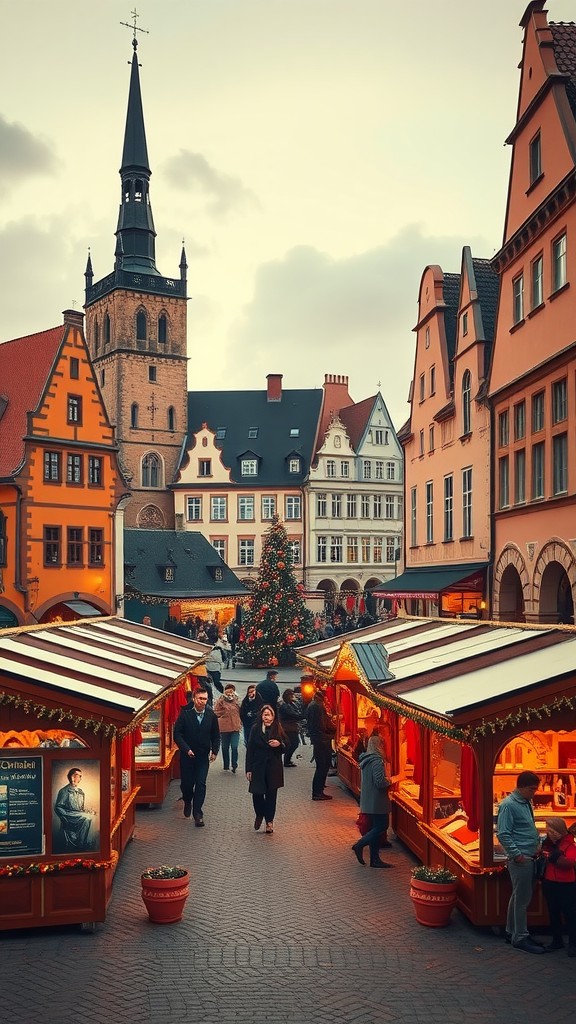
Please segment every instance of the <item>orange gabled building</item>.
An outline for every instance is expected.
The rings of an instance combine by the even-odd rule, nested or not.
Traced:
[[[573,623],[576,598],[576,150],[576,23],[549,23],[542,0],[529,3],[521,23],[524,37],[516,124],[509,137],[512,153],[503,245],[492,262],[501,279],[499,306],[488,393],[493,407],[494,539],[493,617],[513,621]]]
[[[121,559],[122,507],[128,492],[119,467],[115,440],[93,371],[83,331],[83,313],[68,309],[61,326],[0,345],[0,627],[116,613],[117,595],[122,593]]]

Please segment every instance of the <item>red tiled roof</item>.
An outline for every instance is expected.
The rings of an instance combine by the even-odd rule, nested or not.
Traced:
[[[377,396],[375,395],[355,404],[342,409],[338,413],[339,417],[346,428],[352,447],[356,450],[369,421]]]
[[[0,344],[0,397],[6,399],[8,404],[0,420],[0,477],[10,476],[17,470],[24,456],[24,437],[27,431],[27,413],[34,411],[37,407],[67,327],[63,324],[49,330]]]

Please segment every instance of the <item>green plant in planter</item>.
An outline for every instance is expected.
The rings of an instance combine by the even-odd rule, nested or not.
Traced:
[[[148,879],[175,879],[184,877],[187,873],[187,870],[180,866],[159,865],[161,866],[147,868],[142,874],[141,878]]]
[[[457,876],[452,873],[449,869],[437,867],[435,868],[424,865],[416,866],[412,871],[412,877],[416,880],[434,884],[448,884],[457,881]]]

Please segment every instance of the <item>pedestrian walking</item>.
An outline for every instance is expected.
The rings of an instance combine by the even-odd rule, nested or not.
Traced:
[[[332,796],[324,792],[332,754],[332,739],[337,730],[325,708],[325,693],[321,690],[317,690],[312,701],[309,705],[306,714],[308,733],[312,743],[314,760],[316,767],[312,783],[312,800],[317,801],[331,800]]]
[[[275,709],[280,697],[280,691],[276,681],[278,674],[277,670],[269,670],[266,675],[265,679],[258,683],[256,687],[256,691],[260,696],[263,702],[269,704]]]
[[[255,723],[259,709],[263,706],[263,700],[257,692],[255,684],[250,684],[247,689],[247,692],[240,705],[240,716],[243,727],[245,745],[247,746],[250,733],[252,728]]]
[[[295,695],[293,689],[286,689],[282,694],[282,699],[278,705],[278,713],[280,722],[287,739],[287,745],[284,753],[284,757],[283,761],[284,767],[295,767],[296,765],[292,759],[299,744],[300,740],[300,723],[302,716],[301,708],[295,700]]]
[[[214,707],[214,711],[217,717],[220,731],[221,746],[224,771],[229,771],[231,759],[232,774],[236,773],[238,765],[238,755],[240,731],[242,725],[240,715],[240,705],[233,683],[227,683],[224,688],[224,694],[217,701]]]
[[[351,847],[358,861],[364,865],[363,852],[364,846],[369,846],[370,856],[370,867],[375,868],[391,868],[391,864],[380,859],[379,849],[382,835],[386,834],[389,822],[390,803],[389,796],[389,787],[398,777],[388,778],[384,758],[384,745],[380,736],[376,735],[368,739],[366,751],[359,754],[359,762],[361,773],[360,812],[368,815],[370,819],[370,829]]]
[[[216,758],[220,744],[218,720],[214,712],[208,705],[208,691],[201,686],[194,692],[192,700],[180,711],[174,727],[174,739],[180,751],[181,786],[184,803],[184,816],[189,818],[192,812],[196,827],[204,827],[203,807],[206,794],[206,785],[209,766]]]
[[[566,922],[568,934],[568,957],[576,957],[576,847],[573,836],[568,830],[563,818],[554,816],[546,819],[547,833],[542,849],[546,862],[542,884],[542,889],[549,913],[552,936],[552,942],[543,948],[547,952],[552,952],[564,948],[562,921]]]
[[[232,661],[232,648],[224,632],[222,632],[219,637],[214,647],[221,649],[223,662],[223,668],[229,669]]]
[[[221,681],[221,677],[223,666],[223,655],[222,648],[215,645],[209,653],[205,662],[206,668],[209,674],[214,687],[221,693],[223,693],[223,687]]]
[[[508,857],[508,869],[512,885],[512,893],[508,905],[506,929],[506,938],[514,948],[536,954],[544,952],[543,946],[533,941],[530,936],[527,924],[527,908],[532,899],[534,883],[534,860],[539,848],[539,834],[535,824],[532,800],[540,784],[539,776],[531,771],[523,771],[518,775],[515,790],[504,799],[499,807],[497,823],[497,836]]]
[[[282,755],[287,743],[275,709],[265,703],[259,711],[256,722],[251,731],[246,752],[246,773],[255,813],[254,828],[258,831],[264,819],[266,823],[266,834],[273,835],[277,801],[277,791],[284,786]]]

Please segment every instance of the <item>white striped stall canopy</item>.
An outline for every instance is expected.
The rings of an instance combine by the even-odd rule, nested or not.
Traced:
[[[107,705],[111,709],[134,715],[178,681],[181,676],[206,657],[211,646],[120,618],[111,617],[0,632],[0,674],[6,679],[30,681],[47,689],[82,697]]]

